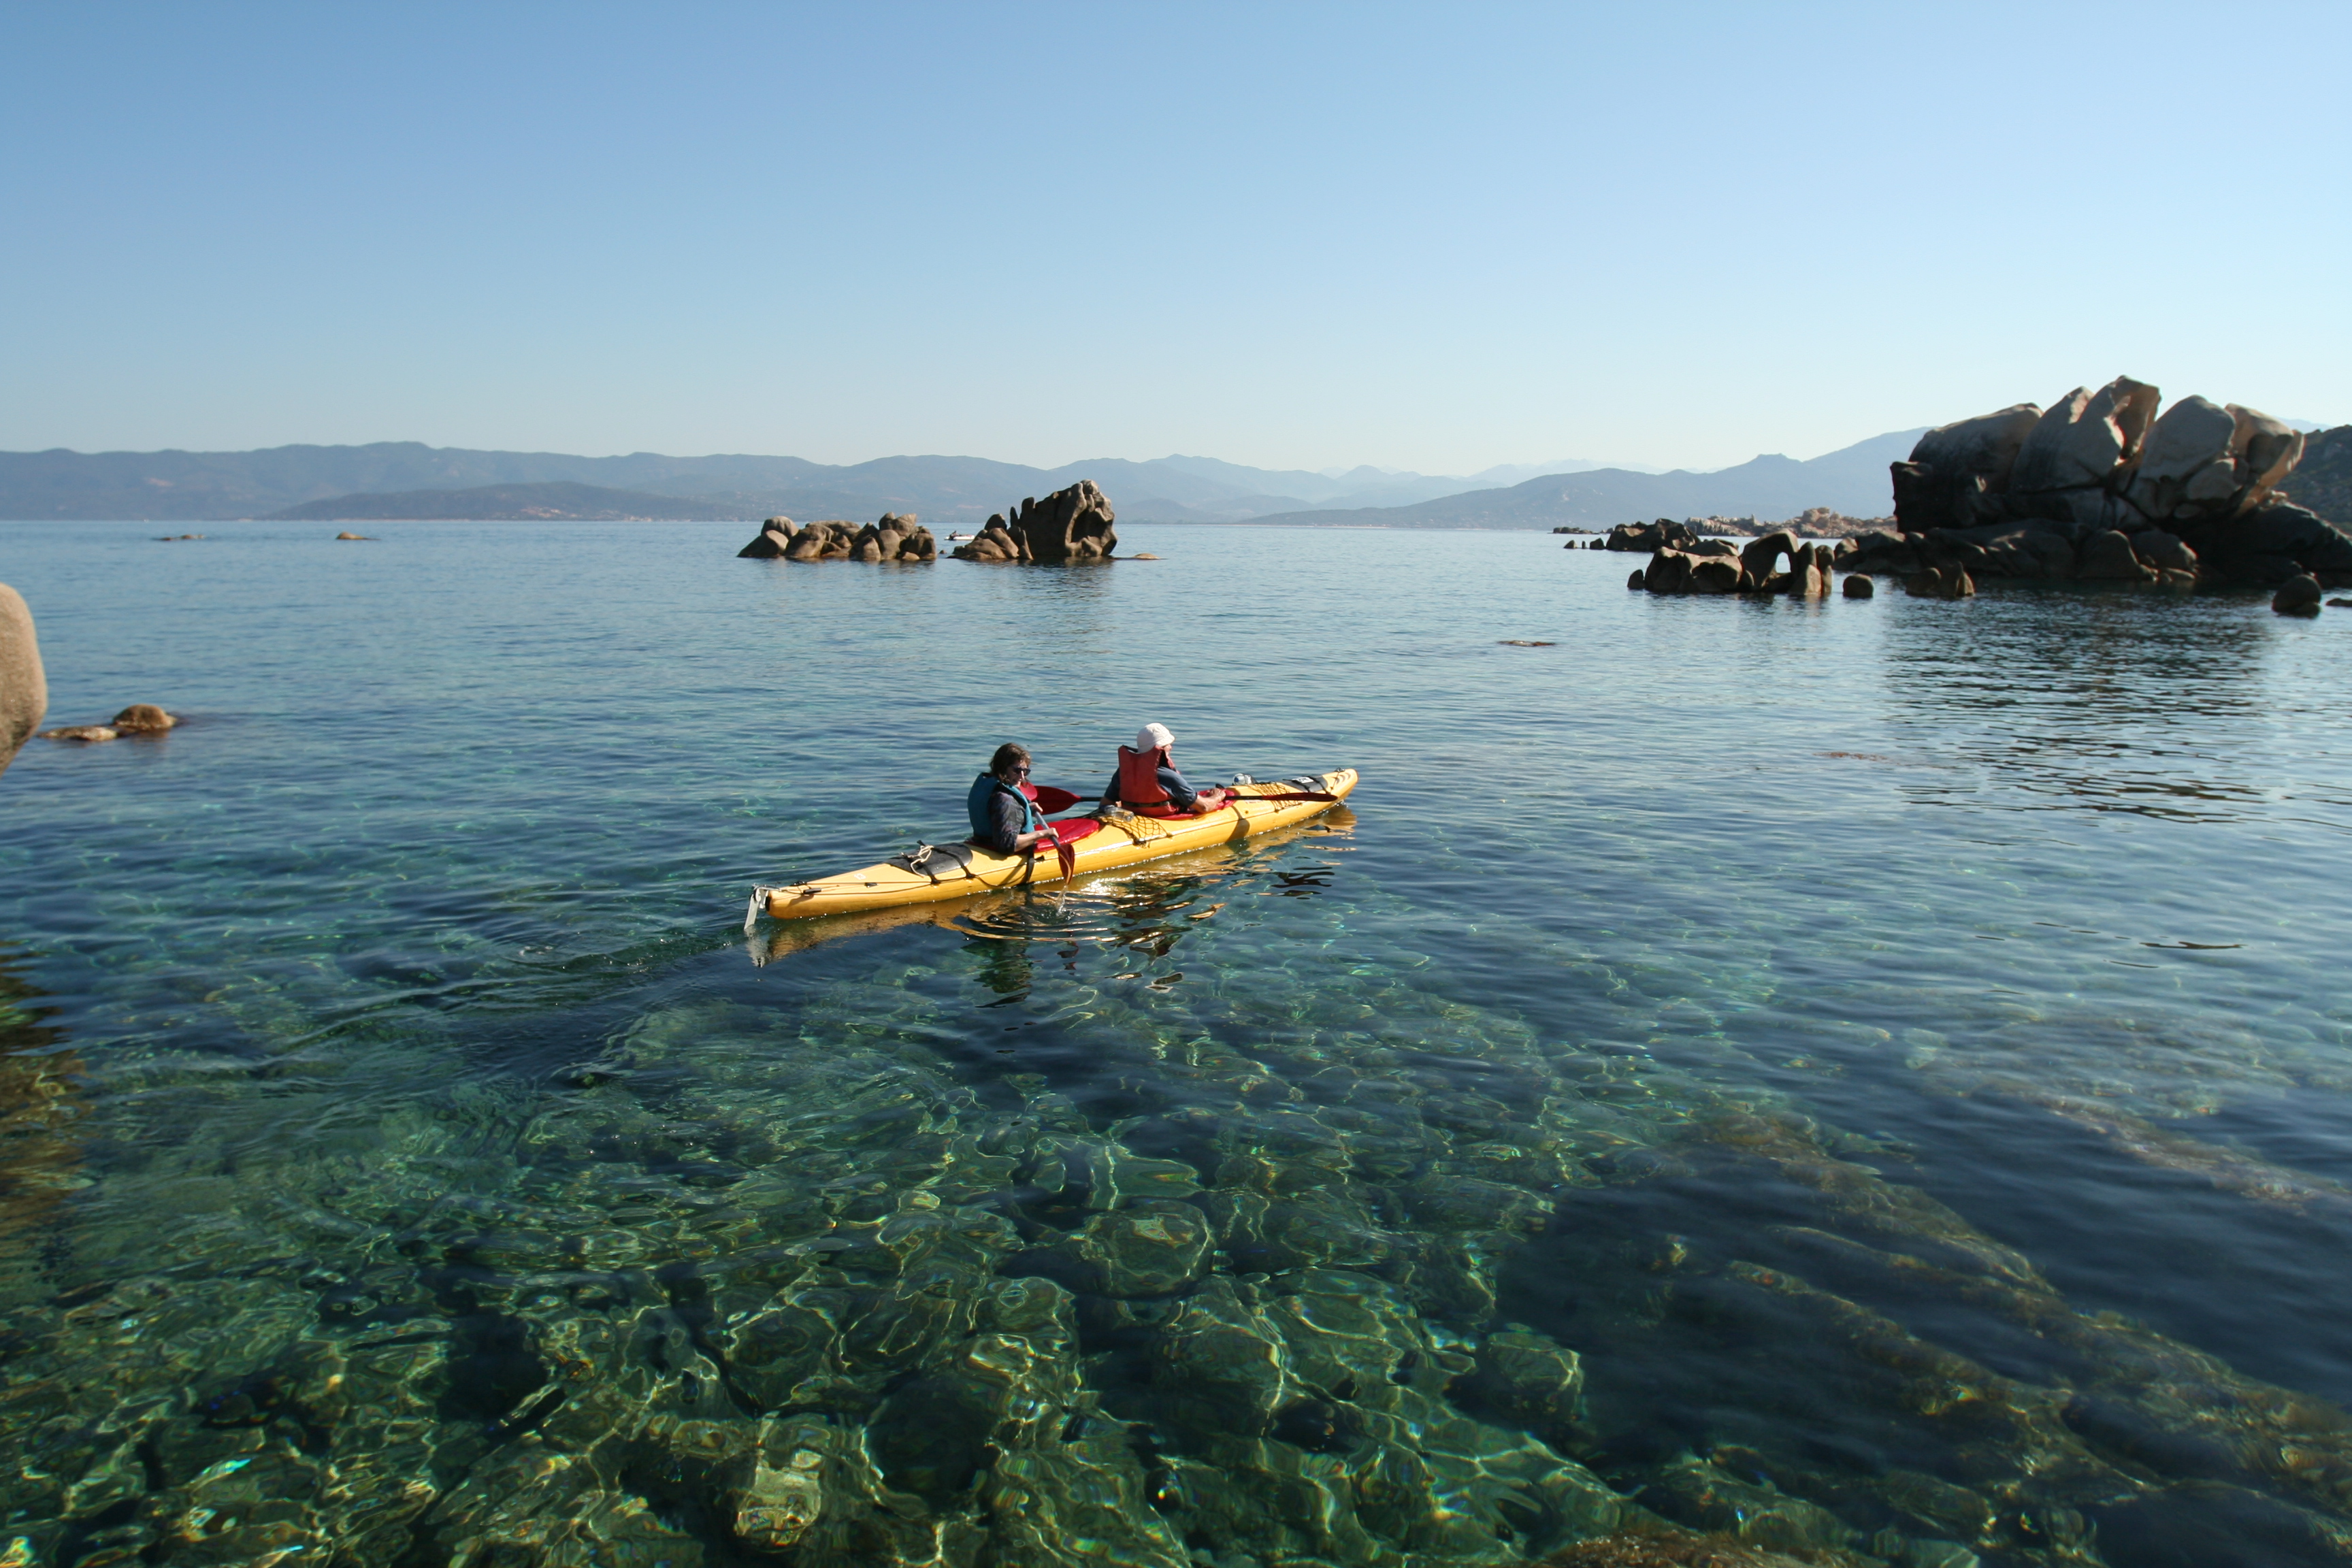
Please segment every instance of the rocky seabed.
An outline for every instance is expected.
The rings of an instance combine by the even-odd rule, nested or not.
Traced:
[[[1133,1005],[1111,984],[1063,992],[1050,1021],[1089,1063],[1091,1114],[1041,1073],[961,1078],[943,1062],[921,968],[843,984],[800,1015],[709,1003],[658,1011],[540,1088],[469,1080],[430,1097],[349,1070],[266,1096],[163,1058],[111,1071],[104,1125],[89,1115],[73,1056],[16,1056],[6,1225],[45,1258],[46,1288],[7,1300],[0,1549],[11,1564],[1097,1564],[1399,1568],[1520,1563],[1600,1541],[1889,1568],[2100,1563],[2105,1542],[2156,1539],[2184,1496],[2314,1551],[2352,1552],[2352,1427],[2339,1412],[2115,1318],[2075,1311],[2024,1258],[1873,1166],[1884,1154],[1763,1094],[1719,1089],[1626,1046],[1570,1046],[1404,981],[1427,955],[1349,943],[1353,989],[1336,994],[1311,915],[1287,912],[1307,956]],[[1108,935],[1148,974],[1198,895],[1177,884],[1129,892]],[[1889,1316],[1890,1299],[1990,1344],[2027,1337],[2064,1372],[2027,1382]],[[1667,1235],[1643,1220],[1651,1193],[1747,1194],[1704,1233]],[[167,1230],[77,1217],[83,1147],[104,1148],[111,1212],[180,1215]],[[1676,1411],[1774,1407],[1790,1422],[1721,1418],[1708,1439],[1679,1439]],[[2059,1096],[2053,1113],[2161,1139],[2125,1111]],[[1022,943],[992,942],[981,979],[1021,986]],[[323,1119],[305,1095],[388,1110]],[[328,1131],[268,1137],[285,1117]]]

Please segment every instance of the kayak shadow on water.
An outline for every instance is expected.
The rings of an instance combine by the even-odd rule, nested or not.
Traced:
[[[1299,840],[1350,836],[1357,818],[1342,805],[1301,824],[1149,863],[1120,873],[928,903],[769,923],[746,940],[746,950],[754,966],[763,966],[827,942],[919,923],[960,932],[978,942],[1010,944],[1021,979],[993,987],[1009,994],[1027,990],[1027,964],[1019,949],[1029,942],[1095,942],[1132,948],[1150,957],[1164,957],[1184,929],[1223,908],[1192,909],[1196,895],[1227,879],[1262,868],[1270,858]],[[1320,886],[1322,872],[1277,873],[1286,895],[1308,892]]]

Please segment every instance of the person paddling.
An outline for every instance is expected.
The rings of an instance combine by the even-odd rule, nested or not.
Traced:
[[[1142,727],[1133,747],[1121,745],[1118,750],[1118,770],[1100,798],[1106,803],[1123,805],[1143,816],[1170,817],[1186,815],[1202,816],[1222,808],[1226,804],[1223,791],[1214,788],[1195,791],[1172,762],[1173,733],[1165,726],[1156,722]]]
[[[1045,813],[1066,809],[1083,798],[1058,788],[1036,786],[1030,782],[1032,758],[1025,747],[1009,742],[1000,746],[992,758],[988,772],[978,776],[968,794],[967,805],[975,844],[1003,855],[1033,855],[1048,848],[1054,852],[1064,879],[1075,874],[1075,845],[1100,829],[1103,822],[1094,816],[1047,823]]]
[[[1022,853],[1033,849],[1048,833],[1043,811],[1039,810],[1036,788],[1028,782],[1033,764],[1030,752],[1022,745],[1008,742],[996,748],[987,771],[976,778],[968,794],[967,805],[975,843],[1003,854]]]

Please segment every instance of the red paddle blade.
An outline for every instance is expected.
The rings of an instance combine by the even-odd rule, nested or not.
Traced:
[[[1034,799],[1037,805],[1042,811],[1049,815],[1066,810],[1087,798],[1065,790],[1049,786],[1036,786]]]

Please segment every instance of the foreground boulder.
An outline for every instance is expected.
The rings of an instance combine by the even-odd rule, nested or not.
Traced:
[[[0,584],[0,773],[4,771],[25,742],[37,731],[46,713],[47,697],[45,675],[38,650],[33,620],[26,604],[14,589]]]
[[[937,558],[937,543],[928,528],[919,525],[914,514],[886,513],[877,523],[862,527],[842,521],[816,521],[795,528],[789,518],[769,518],[759,536],[739,552],[739,558],[783,559],[797,562],[851,560],[869,562],[930,562]]]
[[[1956,565],[1927,568],[1906,578],[1904,586],[1907,594],[1918,597],[1951,599],[1971,596],[1976,593],[1976,585],[1967,572]]]
[[[1031,497],[1006,514],[992,515],[976,537],[951,552],[955,559],[1040,563],[1063,563],[1112,559],[1117,545],[1112,508],[1099,488],[1090,479],[1049,495],[1042,502]]]
[[[2299,575],[2282,585],[2273,598],[2272,608],[2277,613],[2313,616],[2320,614],[2322,603],[2322,588],[2317,580],[2308,575]]]
[[[2158,414],[2159,394],[2153,386],[2121,376],[2100,389],[2077,388],[2047,411],[2026,403],[1927,432],[1906,460],[1892,465],[1896,529],[1863,534],[1845,566],[1906,575],[1952,565],[1974,577],[2114,582],[2166,586],[2273,586],[2307,572],[2325,585],[2352,584],[2352,537],[2278,493],[2305,450],[2302,434],[2255,410],[2190,396]]]

